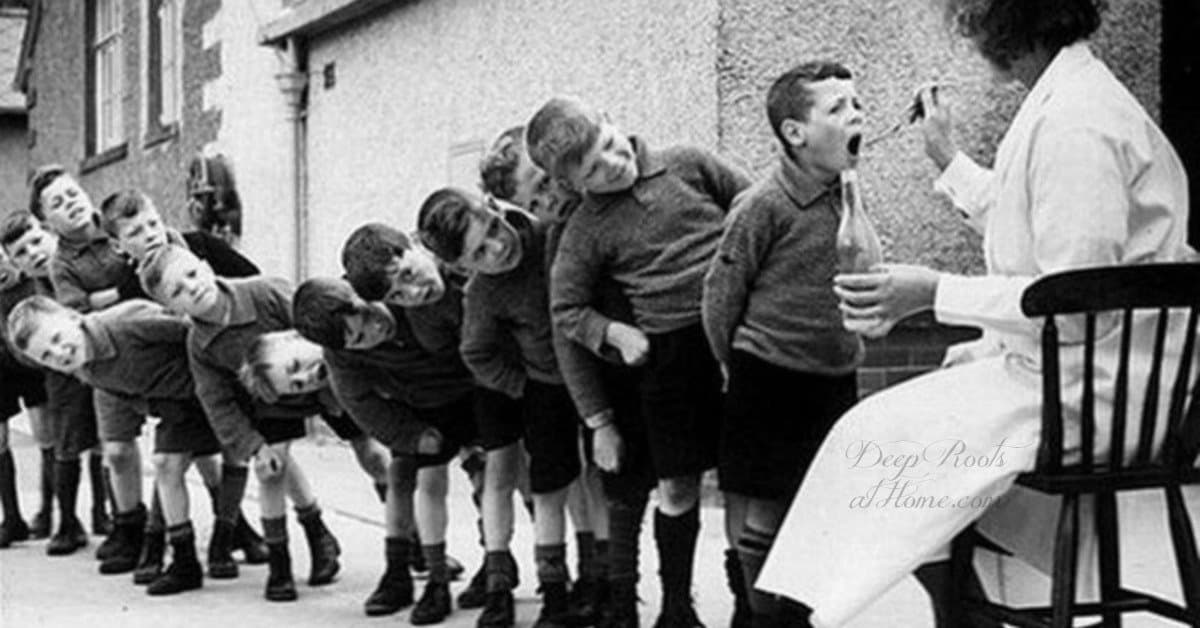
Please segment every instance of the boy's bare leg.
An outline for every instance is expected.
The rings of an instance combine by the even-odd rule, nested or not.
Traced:
[[[594,620],[608,603],[609,512],[599,468],[583,460],[581,474],[569,488],[567,508],[576,530],[577,548],[577,581],[571,586],[570,603],[572,615],[586,621]]]
[[[311,586],[318,586],[331,583],[339,570],[340,545],[323,521],[322,512],[305,473],[292,457],[288,448],[283,451],[286,459],[285,485],[305,534],[311,557],[310,575],[307,582]]]
[[[13,456],[9,446],[9,428],[7,422],[0,422],[0,510],[3,516],[0,520],[0,548],[8,548],[13,542],[26,540],[29,536],[29,531],[19,509],[19,503],[16,485],[16,472]]]
[[[724,567],[728,585],[734,596],[734,611],[730,626],[734,628],[739,628],[751,625],[753,618],[749,599],[747,582],[744,568],[740,543],[746,522],[746,514],[750,498],[731,492],[723,492],[725,530],[728,544],[725,554]]]
[[[292,572],[288,541],[286,519],[286,499],[289,491],[288,480],[290,458],[288,451],[289,442],[264,445],[253,459],[254,472],[259,484],[259,500],[265,540],[268,546],[269,558],[269,572],[264,596],[271,601],[291,601],[297,598]]]
[[[557,490],[533,494],[534,505],[535,555],[539,588],[544,598],[539,622],[555,625],[565,621],[568,611],[567,586],[569,578],[566,563],[565,535],[566,531],[566,507],[569,485]]]
[[[385,496],[388,484],[388,468],[390,460],[390,455],[387,449],[380,443],[371,437],[364,435],[348,441],[360,467],[371,479],[382,501],[386,501]]]
[[[422,545],[422,550],[429,572],[428,580],[424,593],[410,615],[410,622],[416,625],[438,622],[450,613],[449,575],[446,562],[445,547],[445,535],[448,522],[448,513],[446,501],[448,489],[448,468],[446,464],[423,467],[418,470],[415,500],[415,518]]]
[[[151,595],[167,595],[198,588],[202,585],[203,572],[196,556],[194,531],[189,516],[189,497],[184,476],[193,459],[189,453],[159,453],[154,456],[157,491],[166,525],[166,532],[173,554],[171,565],[158,577],[148,584],[147,593]]]
[[[110,472],[111,482],[118,514],[129,512],[142,504],[141,454],[136,441],[105,441],[103,445],[104,461]]]
[[[413,603],[413,585],[409,564],[415,529],[413,496],[416,483],[417,468],[415,458],[408,456],[397,455],[392,457],[388,465],[388,479],[385,503],[385,551],[386,569],[376,588],[364,603],[364,610],[369,617],[391,614]]]
[[[40,506],[30,525],[30,533],[33,538],[44,538],[49,536],[52,526],[52,515],[54,500],[54,486],[53,473],[55,462],[54,449],[55,437],[51,422],[44,406],[26,407],[26,412],[34,439],[38,446],[41,454],[40,463]]]
[[[102,443],[105,464],[109,470],[110,483],[117,512],[114,516],[113,532],[97,551],[97,556],[101,559],[100,570],[101,574],[114,574],[125,573],[135,570],[142,552],[147,515],[146,507],[143,503],[142,458],[136,440],[110,441]]]
[[[484,476],[484,488],[482,502],[484,541],[487,552],[509,552],[514,526],[513,494],[517,486],[520,467],[520,441],[488,452]]]

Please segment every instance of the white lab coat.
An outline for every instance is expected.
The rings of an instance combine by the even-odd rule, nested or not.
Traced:
[[[1020,293],[1038,276],[1055,271],[1098,265],[1177,261],[1193,255],[1185,243],[1188,202],[1186,176],[1178,157],[1148,115],[1083,42],[1062,48],[1028,94],[998,149],[993,171],[985,169],[959,154],[936,184],[983,234],[987,277],[941,276],[933,309],[940,322],[981,327],[985,333],[969,360],[895,386],[862,400],[839,421],[821,448],[783,524],[756,587],[801,601],[814,608],[814,619],[821,626],[841,626],[919,565],[944,557],[951,538],[977,519],[983,531],[1041,569],[1049,568],[1056,501],[1011,485],[1016,475],[1033,468],[1040,434],[1040,324],[1020,314]],[[1097,422],[1111,414],[1117,331],[1102,320],[1098,358]],[[1063,351],[1064,397],[1069,415],[1078,401],[1081,352]],[[1153,332],[1150,319],[1141,318],[1134,331],[1135,371],[1143,371]],[[1173,375],[1185,317],[1172,316],[1167,373]],[[1131,390],[1130,417],[1140,417],[1142,393]],[[1097,442],[1108,442],[1107,425],[1099,425]],[[1067,447],[1078,444],[1078,434],[1068,427]],[[1062,330],[1067,337],[1078,331],[1068,324]],[[1164,378],[1164,400],[1172,380]],[[1126,442],[1136,443],[1136,429]]]

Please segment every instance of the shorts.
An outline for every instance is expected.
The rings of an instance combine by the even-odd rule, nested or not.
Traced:
[[[0,369],[0,422],[5,422],[22,411],[22,402],[25,408],[31,408],[45,405],[47,401],[47,395],[44,375],[42,371],[14,364],[11,368]]]
[[[651,458],[658,478],[663,479],[700,474],[716,465],[721,421],[723,379],[718,364],[712,355],[702,327],[698,324],[667,333],[649,335],[649,353],[647,363],[642,367],[641,396],[642,408]]]
[[[857,378],[854,372],[843,375],[824,375],[795,371],[769,363],[749,353],[735,350],[731,356],[729,389],[722,426],[718,473],[720,490],[749,497],[770,500],[791,500],[825,437],[834,424],[857,400]]]
[[[221,452],[220,445],[208,421],[202,406],[197,399],[180,400],[170,399],[150,400],[147,404],[148,413],[161,419],[155,429],[154,446],[154,453],[188,453],[198,456],[206,456]]]
[[[348,413],[336,414],[328,412],[322,412],[321,417],[338,438],[344,441],[353,441],[361,438],[365,436],[364,432],[352,419]]]
[[[515,399],[497,391],[481,387],[477,389],[477,409],[476,413],[479,444],[485,452],[502,448],[519,441],[524,435],[523,418],[523,405],[521,399]]]
[[[65,461],[77,459],[82,453],[99,445],[94,397],[92,389],[72,376],[54,372],[45,372],[45,381],[48,398],[45,415],[49,423],[54,442],[56,460]]]
[[[460,449],[476,440],[478,435],[477,424],[477,412],[482,403],[479,388],[475,391],[462,396],[457,400],[445,405],[428,408],[410,407],[414,419],[436,428],[442,436],[442,450],[436,454],[416,454],[418,468],[439,466],[444,465],[457,456]]]
[[[641,369],[606,363],[601,368],[602,383],[606,393],[611,402],[615,425],[623,444],[623,455],[620,468],[616,473],[601,471],[601,478],[606,498],[617,502],[631,504],[644,503],[648,492],[656,485],[657,479],[650,453],[640,398]],[[586,429],[585,448],[592,449],[588,444],[594,442],[594,432]],[[594,460],[594,453],[588,450],[588,460]]]
[[[530,457],[529,475],[531,491],[536,494],[553,492],[566,487],[579,477],[582,470],[579,452],[579,437],[580,423],[572,400],[565,386],[526,380],[522,403],[522,421],[524,425],[524,446]]]
[[[146,418],[145,404],[139,400],[94,388],[94,400],[96,411],[98,432],[101,442],[133,442],[140,434]]]
[[[307,435],[306,418],[321,415],[327,411],[314,395],[306,395],[281,398],[276,404],[268,404],[258,400],[252,400],[247,394],[240,398],[247,415],[251,418],[252,427],[263,437],[266,444],[275,444],[303,438]]]

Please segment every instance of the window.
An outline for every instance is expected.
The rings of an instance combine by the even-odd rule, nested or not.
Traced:
[[[87,155],[96,155],[120,147],[124,142],[122,115],[123,89],[121,36],[122,24],[120,0],[90,0],[88,5],[87,122]]]
[[[180,117],[181,103],[182,38],[181,29],[182,0],[148,0],[147,77],[147,130],[148,142],[152,142],[173,131]]]

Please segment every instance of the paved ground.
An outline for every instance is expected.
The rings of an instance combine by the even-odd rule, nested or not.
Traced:
[[[275,605],[261,599],[266,567],[244,567],[240,579],[229,581],[206,581],[203,590],[165,598],[150,598],[126,576],[99,576],[92,551],[99,539],[94,538],[88,549],[69,557],[53,558],[44,555],[44,541],[22,543],[0,552],[0,628],[78,626],[169,627],[270,626],[380,626],[407,625],[407,610],[387,618],[366,618],[360,604],[373,587],[382,568],[381,509],[366,478],[357,467],[349,450],[336,442],[313,440],[297,445],[295,452],[309,474],[326,512],[326,521],[342,543],[344,568],[336,583],[319,589],[300,585],[300,601]],[[1136,537],[1125,548],[1126,570],[1134,584],[1146,584],[1178,599],[1178,590],[1167,562],[1166,529],[1153,500],[1139,497],[1134,503]],[[723,546],[720,507],[705,507],[698,555],[696,598],[701,619],[711,628],[728,625],[730,606],[721,565]],[[853,623],[850,628],[932,627],[924,596],[911,578],[907,578]],[[475,538],[475,516],[465,475],[453,473],[449,549],[473,571],[480,560]],[[530,626],[537,612],[530,525],[520,514],[513,552],[519,559],[522,581],[517,593],[518,626]],[[37,451],[19,418],[11,423],[24,510],[28,517],[37,504],[36,483]],[[657,608],[657,567],[649,524],[642,537],[642,614],[645,625],[651,625]],[[192,509],[200,540],[207,539],[211,525],[208,501],[198,477],[192,477],[193,495],[200,495]],[[309,567],[302,533],[292,517],[291,537],[298,584]],[[473,626],[478,611],[455,611],[444,626]],[[1133,627],[1168,625],[1157,620],[1135,618],[1125,624]],[[247,515],[258,515],[252,480],[246,505]],[[79,513],[89,513],[87,490],[81,490]],[[466,584],[461,581],[454,586],[455,593]]]

